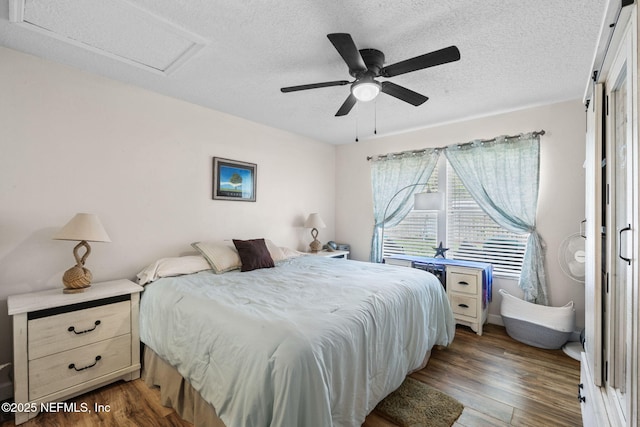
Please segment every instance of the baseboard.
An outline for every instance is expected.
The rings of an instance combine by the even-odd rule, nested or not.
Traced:
[[[501,316],[499,315],[489,314],[487,317],[487,323],[494,324],[502,326],[504,326],[504,324]]]

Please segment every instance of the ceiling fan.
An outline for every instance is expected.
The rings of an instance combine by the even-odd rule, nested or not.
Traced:
[[[459,60],[460,52],[456,46],[452,46],[418,56],[384,67],[384,55],[381,51],[374,49],[358,49],[349,33],[332,33],[327,36],[349,68],[349,74],[354,77],[355,81],[342,80],[286,87],[280,89],[283,93],[327,87],[351,84],[351,92],[334,116],[343,116],[348,114],[358,100],[364,102],[372,100],[381,92],[385,93],[415,106],[419,106],[429,99],[428,97],[406,88],[388,81],[379,82],[374,78],[379,77],[387,78]]]

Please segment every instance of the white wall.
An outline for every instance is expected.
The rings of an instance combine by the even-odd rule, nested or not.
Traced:
[[[479,139],[488,139],[499,135],[524,133],[543,129],[547,132],[541,139],[541,157],[540,184],[537,227],[547,247],[546,264],[551,305],[563,305],[572,299],[576,305],[576,322],[581,328],[584,324],[584,285],[570,279],[561,271],[558,260],[558,248],[564,238],[579,231],[579,223],[584,217],[584,202],[585,198],[583,165],[584,159],[585,118],[584,107],[579,101],[566,102],[419,130],[397,135],[366,140],[351,144],[338,146],[336,156],[336,236],[339,241],[351,243],[353,259],[368,260],[373,225],[370,168],[367,156],[420,148],[437,147]],[[501,300],[498,289],[503,288],[520,297],[522,293],[514,280],[497,278],[494,282],[493,301],[490,307],[490,322],[500,323],[499,308]],[[379,118],[379,127],[382,127],[383,118]]]
[[[75,263],[72,253],[74,242],[54,241],[50,237],[77,212],[98,213],[113,243],[94,243],[87,264],[96,281],[132,277],[155,258],[178,255],[191,250],[190,243],[197,240],[266,237],[281,245],[303,250],[312,238],[302,224],[309,212],[320,212],[328,227],[320,232],[324,242],[334,237],[335,147],[83,72],[0,47],[0,363],[11,361],[11,323],[6,311],[7,295],[49,288],[62,288],[61,275]],[[211,200],[212,160],[215,156],[257,163],[257,203]]]

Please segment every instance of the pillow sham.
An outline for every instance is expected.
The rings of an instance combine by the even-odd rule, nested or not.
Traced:
[[[236,249],[232,247],[227,243],[221,242],[196,242],[192,243],[192,247],[199,251],[201,254],[208,262],[216,274],[220,274],[229,271],[241,268],[241,260]]]
[[[205,270],[210,270],[211,266],[204,257],[198,255],[194,256],[188,256],[161,258],[147,266],[147,267],[137,274],[138,284],[143,285],[150,283],[162,277],[168,277],[194,273]]]
[[[275,266],[274,261],[271,256],[264,239],[260,238],[261,239],[241,240],[233,239],[233,242],[238,252],[241,262],[241,272],[245,272],[263,268],[271,268]]]

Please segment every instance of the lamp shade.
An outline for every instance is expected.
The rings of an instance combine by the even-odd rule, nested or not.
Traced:
[[[444,193],[438,192],[423,192],[414,194],[414,210],[443,210],[444,206]]]
[[[110,239],[97,215],[85,213],[78,213],[60,230],[53,236],[53,239],[58,240],[88,241],[95,242],[111,242]]]
[[[307,228],[326,228],[326,226],[322,219],[318,213],[311,213],[305,222],[304,227]]]

